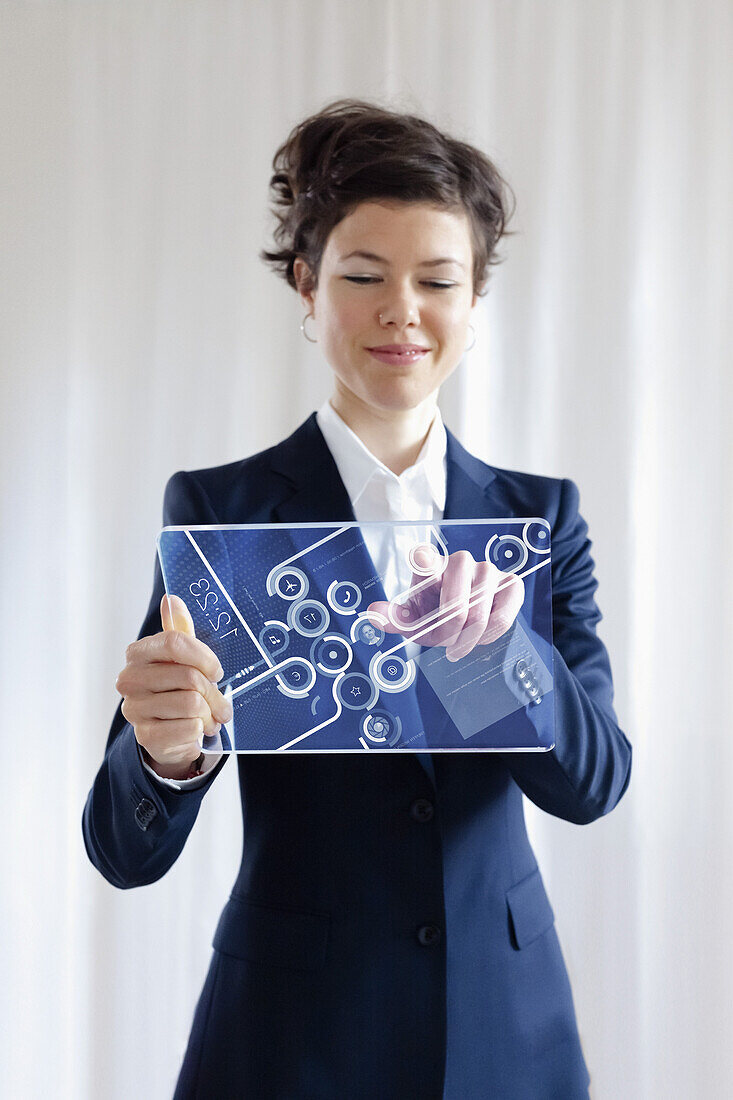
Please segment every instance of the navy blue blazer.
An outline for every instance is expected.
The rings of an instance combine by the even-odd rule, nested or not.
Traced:
[[[613,685],[607,650],[597,636],[594,567],[575,482],[491,467],[467,452],[448,430],[446,518],[541,515],[551,522],[556,747],[544,754],[433,754],[436,788],[414,754],[248,754],[236,756],[245,831],[240,870],[215,932],[210,966],[195,1014],[174,1100],[346,1100],[572,1100],[586,1096],[589,1078],[579,1041],[571,992],[547,894],[525,828],[522,791],[542,810],[574,823],[590,823],[615,807],[629,783],[632,751],[613,710]],[[163,525],[354,520],[351,503],[313,413],[289,438],[257,454],[222,466],[173,474],[164,490]],[[83,837],[91,863],[117,888],[132,888],[159,880],[180,854],[202,802],[228,755],[199,789],[179,791],[156,783],[141,764],[132,728],[117,707],[106,750],[83,811]],[[153,594],[138,638],[162,630],[159,606],[165,588],[156,554]]]

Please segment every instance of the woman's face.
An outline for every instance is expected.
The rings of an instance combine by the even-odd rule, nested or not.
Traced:
[[[470,312],[476,302],[472,282],[472,252],[468,214],[450,212],[427,203],[393,203],[381,200],[364,202],[334,227],[324,249],[317,291],[300,294],[305,307],[314,315],[308,335],[315,336],[341,387],[376,411],[413,409],[435,393],[459,363],[468,342]],[[411,343],[429,349],[422,358],[394,364],[375,358],[369,348]],[[299,286],[308,267],[300,257],[294,263],[294,275]],[[349,255],[364,251],[372,256]]]

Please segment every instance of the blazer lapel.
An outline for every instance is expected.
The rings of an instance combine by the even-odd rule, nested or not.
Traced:
[[[466,519],[499,517],[504,514],[505,504],[496,497],[494,484],[496,477],[495,471],[467,451],[447,427],[447,455],[446,500],[444,512],[444,519]]]
[[[288,478],[290,493],[273,508],[278,521],[286,523],[309,522],[355,522],[356,518],[347,492],[332,455],[318,426],[315,411],[295,432],[274,449],[272,469]],[[496,478],[495,471],[467,451],[447,427],[447,466],[445,519],[466,519],[508,515],[505,504],[496,494],[494,483]]]
[[[272,466],[273,470],[288,477],[293,491],[273,509],[277,520],[284,523],[315,522],[355,522],[356,518],[347,492],[332,455],[318,426],[315,411],[299,428],[276,448]]]

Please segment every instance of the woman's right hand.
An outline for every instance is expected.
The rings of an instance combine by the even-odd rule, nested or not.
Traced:
[[[194,624],[186,605],[180,597],[163,595],[160,607],[163,632],[135,640],[126,649],[126,665],[116,679],[116,690],[123,695],[121,710],[126,720],[133,726],[136,739],[149,758],[149,763],[160,776],[173,779],[185,778],[191,764],[200,756],[203,736],[216,733],[232,716],[232,706],[215,685],[224,676],[219,660],[210,648],[195,637]]]

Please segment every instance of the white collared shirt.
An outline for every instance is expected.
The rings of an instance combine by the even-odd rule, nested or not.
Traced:
[[[413,576],[407,555],[416,542],[431,542],[430,525],[441,522],[444,513],[447,481],[446,470],[447,435],[438,407],[416,462],[398,476],[371,453],[362,441],[347,425],[327,400],[317,412],[317,422],[336,464],[347,491],[357,521],[377,520],[382,521],[413,519],[427,522],[393,529],[391,537],[384,529],[364,527],[361,532],[374,565],[381,578],[387,599],[391,600],[409,587]],[[430,753],[416,753],[418,758],[434,782],[433,762]],[[416,643],[408,643],[404,653],[408,659],[420,650]]]
[[[327,400],[317,412],[317,422],[332,455],[345,486],[357,521],[424,520],[424,524],[396,529],[393,538],[387,539],[383,531],[364,528],[363,535],[375,567],[381,578],[387,598],[392,599],[409,586],[412,577],[407,551],[419,541],[431,541],[429,527],[443,518],[446,489],[446,435],[440,412],[438,408],[416,462],[398,476],[372,454]]]
[[[446,460],[447,438],[440,411],[437,407],[428,433],[415,463],[398,476],[368,450],[362,441],[345,422],[327,399],[316,413],[317,424],[333,457],[349,497],[357,522],[413,519],[425,522],[392,530],[362,528],[363,537],[376,570],[381,578],[386,597],[391,600],[409,587],[412,577],[408,559],[408,550],[418,542],[431,542],[430,525],[441,521],[444,513],[446,492]],[[219,761],[220,755],[206,754],[202,776],[189,780],[171,780],[158,776],[141,757],[144,767],[157,781],[179,789],[200,786],[205,780],[208,773]],[[429,753],[416,753],[418,757],[434,782],[433,762]],[[418,645],[408,643],[404,653],[408,658],[420,649]]]

